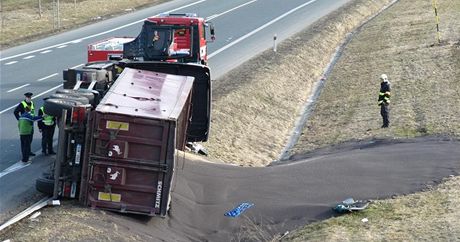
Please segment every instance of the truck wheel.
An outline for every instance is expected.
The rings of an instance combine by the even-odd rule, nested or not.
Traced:
[[[53,195],[54,191],[54,179],[52,179],[45,177],[41,177],[36,180],[36,190],[45,194],[49,195]]]
[[[95,96],[97,95],[97,91],[95,91],[84,89],[75,90],[71,89],[58,89],[56,92],[56,94],[62,94],[77,95],[85,97],[88,99],[90,104],[93,105],[95,104]]]
[[[67,100],[77,101],[82,103],[83,104],[89,104],[89,101],[87,97],[86,96],[71,94],[64,94],[57,93],[50,95],[50,98],[60,99]]]
[[[77,101],[71,100],[58,99],[54,98],[51,98],[44,101],[44,110],[45,108],[47,114],[60,118],[62,114],[62,110],[65,109],[69,110],[73,107],[77,106],[78,105],[83,105],[83,103]]]

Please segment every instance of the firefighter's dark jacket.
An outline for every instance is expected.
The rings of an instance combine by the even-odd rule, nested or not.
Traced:
[[[379,106],[385,104],[389,104],[390,102],[391,91],[390,84],[389,82],[381,82],[380,92],[379,93],[378,104]]]

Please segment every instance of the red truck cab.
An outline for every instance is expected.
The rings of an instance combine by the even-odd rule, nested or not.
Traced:
[[[191,13],[183,14],[170,14],[169,13],[150,17],[145,20],[140,33],[136,38],[125,37],[121,38],[111,38],[88,45],[88,62],[101,61],[106,61],[113,58],[138,60],[147,61],[159,61],[207,64],[207,43],[215,40],[213,23],[208,22],[203,18]],[[211,35],[210,41],[206,37],[207,32]]]
[[[169,55],[172,56],[179,54],[191,54],[192,51],[199,53],[199,59],[205,63],[207,62],[207,50],[206,27],[210,27],[211,36],[211,40],[214,40],[214,31],[211,25],[202,18],[197,16],[196,14],[159,14],[161,15],[147,18],[146,21],[152,22],[158,26],[169,26],[174,27],[169,48]],[[198,48],[194,50],[193,43],[198,41]]]

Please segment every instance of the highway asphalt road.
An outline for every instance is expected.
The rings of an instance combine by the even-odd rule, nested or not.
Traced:
[[[164,219],[150,219],[112,214],[105,218],[118,224],[123,224],[127,233],[145,236],[141,240],[158,241],[227,241],[231,239],[237,241],[265,241],[305,224],[334,216],[332,209],[336,204],[351,196],[356,200],[362,200],[383,198],[420,191],[428,185],[433,185],[449,175],[458,175],[460,171],[460,141],[453,141],[434,138],[422,138],[412,140],[351,143],[341,149],[334,148],[309,155],[313,157],[266,167],[253,168],[216,164],[188,159],[179,159],[176,168],[176,181],[173,186],[171,214]],[[223,216],[227,212],[244,202],[255,204],[237,218]],[[267,237],[252,237],[248,240],[243,239],[255,235],[263,235]]]
[[[28,168],[33,170],[25,173],[23,168],[10,173],[11,169],[21,168],[17,163],[20,158],[17,125],[12,113],[15,105],[23,99],[23,93],[30,91],[34,93],[34,98],[37,108],[41,106],[41,99],[60,87],[62,80],[62,69],[83,65],[86,60],[86,47],[90,43],[113,36],[137,36],[141,27],[143,18],[164,12],[194,12],[212,21],[216,25],[217,40],[208,47],[213,80],[214,79],[268,48],[272,47],[274,34],[281,41],[349,1],[347,0],[291,0],[287,1],[269,0],[237,0],[229,1],[207,0],[192,1],[188,0],[177,0],[121,16],[23,45],[2,51],[0,55],[0,192],[0,213],[6,211],[13,205],[10,201],[19,199],[18,195],[29,192],[34,183],[35,177],[39,176],[42,170],[51,162],[51,158],[35,159],[34,163],[41,162],[47,164],[34,164]],[[32,147],[32,151],[40,151],[40,134],[36,131]],[[13,180],[5,182],[6,177]]]

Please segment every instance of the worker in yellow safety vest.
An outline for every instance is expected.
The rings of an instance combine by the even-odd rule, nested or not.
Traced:
[[[56,154],[53,150],[53,139],[56,123],[56,118],[46,113],[44,106],[43,106],[39,109],[38,116],[42,117],[42,120],[38,122],[39,131],[42,133],[42,154],[45,155],[52,155]],[[46,100],[47,98],[43,99]]]
[[[14,111],[15,118],[19,121],[21,116],[26,113],[29,113],[31,116],[35,116],[35,109],[34,104],[32,100],[32,97],[33,93],[29,92],[28,92],[24,94],[25,98],[25,99],[18,104]],[[33,122],[32,125],[31,129],[30,134],[30,143],[32,143],[33,133]],[[21,142],[21,150],[27,150],[23,147],[25,142]],[[30,156],[35,156],[35,154],[31,152],[29,153],[27,157]],[[26,112],[26,108],[31,111],[27,112]]]
[[[25,107],[24,111],[20,116],[18,122],[18,126],[21,144],[22,162],[26,163],[29,162],[29,157],[31,154],[31,145],[33,133],[33,122],[36,121],[40,121],[42,117],[34,116],[32,115],[29,106]]]
[[[382,74],[380,78],[381,82],[381,84],[378,101],[378,105],[380,106],[381,110],[381,114],[383,121],[383,125],[380,127],[384,128],[388,128],[390,123],[390,103],[391,89],[390,85],[391,85],[386,74]]]

